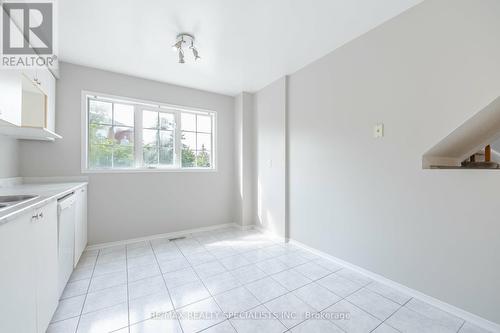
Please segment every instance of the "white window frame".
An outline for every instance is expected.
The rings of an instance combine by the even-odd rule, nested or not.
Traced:
[[[81,98],[81,172],[85,174],[89,173],[142,173],[171,172],[217,172],[218,159],[217,148],[217,112],[212,110],[188,107],[169,104],[159,102],[147,101],[119,96],[112,95],[89,91],[82,91]],[[136,166],[129,168],[107,168],[97,169],[89,168],[88,163],[88,151],[89,147],[88,140],[88,105],[89,97],[104,100],[108,99],[112,102],[121,102],[125,104],[134,104],[134,154]],[[162,167],[144,167],[142,163],[142,120],[141,113],[137,111],[137,107],[147,110],[154,111],[163,111],[174,114],[176,122],[174,145],[174,165]],[[212,158],[212,165],[208,168],[190,167],[183,168],[181,164],[181,122],[180,118],[181,112],[199,114],[210,114],[212,117],[212,146],[211,150]]]

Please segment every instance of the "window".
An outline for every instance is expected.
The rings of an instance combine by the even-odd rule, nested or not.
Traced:
[[[215,125],[216,113],[212,111],[204,111],[134,100],[84,93],[84,131],[82,168],[84,172],[101,171],[140,170],[215,170]]]

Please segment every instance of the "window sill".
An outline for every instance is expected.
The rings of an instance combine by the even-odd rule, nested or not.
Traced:
[[[109,174],[132,173],[194,173],[192,172],[208,173],[217,172],[217,168],[187,168],[183,169],[175,168],[135,168],[131,169],[83,169],[82,172],[84,174]]]

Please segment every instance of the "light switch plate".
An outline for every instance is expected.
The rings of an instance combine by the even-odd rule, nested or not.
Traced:
[[[380,123],[375,125],[374,124],[373,133],[373,137],[376,138],[380,138],[384,136],[384,124]]]

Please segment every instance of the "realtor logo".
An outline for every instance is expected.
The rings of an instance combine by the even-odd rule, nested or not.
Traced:
[[[1,67],[6,68],[20,68],[45,66],[54,67],[57,58],[54,54],[54,3],[51,1],[38,0],[38,2],[32,2],[26,1],[20,2],[10,1],[2,4],[2,22],[1,26],[2,46],[2,52]]]

